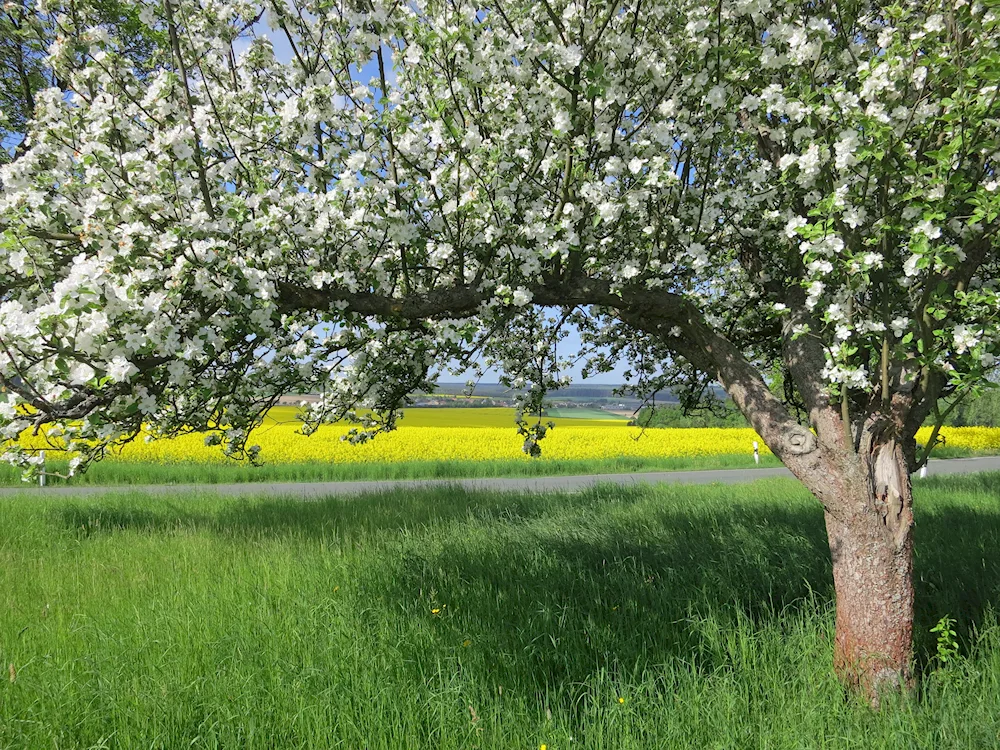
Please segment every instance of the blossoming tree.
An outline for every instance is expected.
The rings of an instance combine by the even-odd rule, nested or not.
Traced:
[[[553,350],[567,321],[582,327],[596,367],[628,357],[639,385],[720,383],[773,451],[823,504],[838,598],[834,664],[844,681],[871,693],[910,682],[913,596],[910,475],[927,457],[914,432],[989,374],[998,345],[997,268],[1000,24],[989,3],[960,0],[627,0],[449,0],[283,0],[262,6],[240,0],[145,1],[140,17],[160,46],[141,78],[111,24],[100,24],[80,0],[67,12],[45,0],[60,32],[49,52],[62,87],[39,91],[24,153],[0,171],[0,380],[0,418],[7,439],[34,427],[80,451],[79,468],[148,427],[157,435],[213,428],[227,453],[254,457],[246,434],[280,394],[305,387],[325,393],[306,427],[367,407],[356,441],[391,427],[409,392],[429,386],[438,367],[479,352],[540,392],[555,384]],[[10,445],[5,456],[33,470],[37,458]],[[776,397],[769,374],[781,371],[786,398]],[[276,57],[272,39],[290,52]]]
[[[32,118],[35,104],[34,97],[38,90],[60,83],[53,69],[46,65],[46,48],[54,39],[55,27],[52,10],[39,9],[31,0],[6,0],[0,7],[0,113],[0,164],[18,153],[27,122]],[[139,22],[137,10],[127,0],[93,0],[88,7],[89,19],[97,24],[114,25],[117,38],[140,71],[148,71],[144,64],[155,45],[148,27]]]

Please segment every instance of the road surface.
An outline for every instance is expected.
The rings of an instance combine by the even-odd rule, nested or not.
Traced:
[[[661,472],[565,476],[372,481],[301,483],[269,483],[146,485],[21,487],[0,488],[0,497],[17,496],[75,496],[117,493],[170,494],[187,493],[214,493],[222,495],[263,495],[311,498],[339,495],[351,495],[399,490],[426,489],[443,486],[459,486],[474,490],[480,489],[518,492],[577,491],[599,483],[625,485],[664,483],[684,484],[741,483],[767,478],[793,476],[786,468],[773,468]],[[1000,471],[1000,456],[957,459],[940,459],[929,461],[928,476],[994,471]]]

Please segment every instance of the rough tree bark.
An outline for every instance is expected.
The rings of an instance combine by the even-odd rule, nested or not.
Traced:
[[[757,420],[750,420],[777,456],[823,504],[832,560],[836,599],[835,672],[847,688],[865,693],[876,708],[882,693],[912,687],[911,663],[914,595],[912,577],[912,497],[908,460],[890,419],[874,417],[857,427],[856,448],[846,441],[846,432],[839,429],[831,436],[822,425],[837,426],[840,420],[829,414],[821,421],[816,442],[804,441],[797,426],[781,425],[782,435],[762,433]]]
[[[831,472],[825,516],[832,561],[836,596],[836,632],[833,667],[845,685],[863,690],[877,707],[882,692],[910,688],[913,676],[911,663],[914,597],[912,575],[912,496],[908,465],[898,440],[885,435],[884,426],[865,426],[861,436],[861,449],[846,466]]]
[[[912,640],[914,601],[912,574],[912,499],[908,460],[889,419],[871,418],[858,428],[857,451],[847,444],[844,432],[831,437],[820,428],[817,443],[800,445],[800,432],[788,427],[789,440],[759,432],[775,453],[822,503],[831,553],[836,597],[836,632],[834,648],[834,670],[847,689],[864,693],[876,708],[883,693],[912,687]],[[807,449],[802,453],[789,453],[789,442],[795,450]],[[835,425],[838,420],[833,416],[828,422]]]

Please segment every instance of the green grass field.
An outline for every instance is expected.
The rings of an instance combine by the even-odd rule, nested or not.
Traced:
[[[546,416],[551,418],[572,419],[581,419],[603,421],[618,421],[624,424],[629,421],[629,417],[598,409],[585,408],[581,407],[572,407],[570,408],[551,408],[546,410]]]
[[[755,466],[751,457],[746,455],[720,455],[703,457],[667,458],[622,457],[611,459],[560,460],[534,460],[526,457],[522,460],[467,461],[417,461],[371,464],[337,464],[322,462],[271,464],[255,467],[242,462],[212,464],[196,463],[165,464],[153,463],[99,462],[82,475],[75,476],[67,483],[73,485],[210,484],[256,482],[303,482],[420,479],[453,479],[464,478],[572,475],[718,469],[749,469]],[[20,471],[0,463],[0,486],[22,486]],[[54,460],[47,462],[48,470],[64,474],[69,467],[65,461]],[[761,456],[761,467],[776,467],[782,465],[773,455]],[[55,486],[68,484],[58,477],[50,477],[47,484]]]
[[[915,695],[875,712],[843,696],[830,668],[833,618],[829,554],[819,505],[792,481],[774,480],[744,486],[600,488],[576,495],[422,492],[309,502],[285,499],[147,498],[127,494],[76,500],[29,497],[0,499],[0,749],[46,748],[521,748],[529,750],[688,748],[988,748],[1000,745],[1000,556],[1000,476],[972,476],[922,481],[916,489],[917,655],[924,676]],[[944,614],[956,618],[960,652],[947,666],[937,662],[931,628]]]

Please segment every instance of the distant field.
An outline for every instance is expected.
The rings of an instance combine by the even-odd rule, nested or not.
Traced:
[[[598,487],[576,494],[472,493],[450,488],[308,502],[277,498],[99,496],[83,499],[20,497],[0,500],[0,743],[3,750],[180,748],[258,750],[346,748],[376,750],[673,750],[677,749],[974,750],[997,748],[1000,729],[1000,489],[1000,474],[926,479],[915,490],[916,657],[924,676],[909,700],[888,700],[880,712],[845,697],[831,670],[834,615],[832,578],[822,508],[800,485],[786,479],[723,487]],[[957,621],[958,654],[940,662],[932,626],[947,614]]]
[[[577,419],[594,420],[611,420],[627,422],[629,418],[624,415],[598,409],[571,407],[573,408],[551,408],[546,411],[547,418]]]
[[[514,409],[497,407],[470,408],[460,407],[411,407],[403,410],[404,417],[400,422],[400,426],[415,427],[513,427],[516,413]],[[603,427],[620,424],[624,426],[627,420],[618,415],[594,409],[565,409],[550,411],[559,413],[543,417],[543,422],[551,420],[558,424],[576,427],[591,426]],[[272,408],[264,424],[286,423],[297,422],[297,407],[281,406]]]

